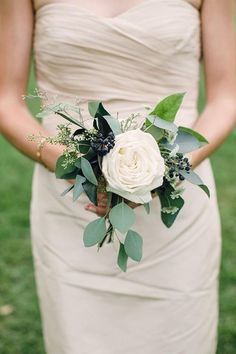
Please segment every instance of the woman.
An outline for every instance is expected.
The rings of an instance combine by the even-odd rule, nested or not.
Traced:
[[[224,140],[235,125],[236,111],[236,66],[235,43],[232,18],[233,10],[233,0],[125,0],[120,1],[46,0],[0,0],[0,124],[1,132],[22,152],[39,163],[35,168],[31,214],[32,235],[36,277],[47,353],[52,354],[145,354],[214,354],[216,349],[218,310],[218,277],[220,258],[220,226],[214,182],[208,157]],[[85,108],[88,100],[98,99],[103,101],[106,108],[114,114],[119,110],[121,119],[131,112],[143,112],[145,103],[152,107],[158,99],[172,93],[186,91],[186,96],[178,118],[179,124],[193,127],[209,139],[209,145],[191,154],[192,163],[212,192],[210,200],[197,188],[185,182],[185,205],[173,227],[168,230],[159,219],[160,206],[157,198],[152,199],[152,213],[147,217],[143,209],[137,205],[135,209],[137,221],[135,227],[144,237],[144,257],[141,263],[130,263],[128,273],[122,273],[116,266],[115,253],[110,245],[105,245],[99,254],[95,248],[84,248],[82,240],[83,227],[96,216],[93,212],[100,214],[104,213],[104,206],[91,206],[84,194],[78,203],[73,205],[70,194],[62,199],[59,195],[67,185],[66,181],[56,180],[53,173],[56,160],[62,151],[61,147],[47,146],[40,152],[33,142],[29,143],[25,137],[31,133],[47,135],[55,131],[57,122],[55,118],[45,119],[42,126],[32,117],[21,98],[26,89],[32,45],[34,49],[38,84],[41,89],[60,98],[73,99],[77,95]],[[207,104],[201,116],[197,118],[197,101],[201,50],[205,65],[207,96]]]

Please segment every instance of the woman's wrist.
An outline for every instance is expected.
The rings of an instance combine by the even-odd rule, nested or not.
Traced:
[[[39,162],[50,171],[53,172],[55,171],[56,167],[56,163],[58,158],[63,154],[64,148],[63,146],[57,145],[51,145],[46,143],[40,152],[40,159],[38,159]]]

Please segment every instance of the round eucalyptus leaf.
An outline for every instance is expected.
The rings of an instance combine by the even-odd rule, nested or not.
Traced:
[[[118,204],[112,208],[109,214],[109,219],[114,228],[121,232],[122,233],[126,233],[130,228],[133,224],[135,220],[135,214],[132,208],[130,208],[127,204],[122,201],[122,202]]]
[[[87,225],[84,231],[83,239],[84,243],[85,246],[88,247],[92,246],[102,241],[106,234],[106,227],[105,218],[102,217],[94,220]]]
[[[124,245],[121,242],[120,245],[118,256],[117,263],[121,270],[125,272],[127,270],[127,266],[128,256],[125,251]]]
[[[135,261],[139,262],[141,260],[142,256],[143,241],[141,236],[136,232],[132,230],[129,230],[127,233],[124,244],[124,248],[126,253],[129,257]]]
[[[81,168],[84,175],[86,179],[92,183],[93,184],[97,186],[98,184],[97,178],[96,177],[91,166],[91,165],[89,161],[83,157],[81,157]]]

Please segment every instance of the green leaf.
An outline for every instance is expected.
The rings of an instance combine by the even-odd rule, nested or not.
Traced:
[[[85,247],[89,247],[94,245],[102,241],[106,234],[106,227],[105,218],[103,217],[94,220],[87,225],[84,231],[83,239]]]
[[[81,169],[81,157],[80,157],[74,162],[76,163],[74,163],[77,168]]]
[[[63,166],[64,161],[65,163],[66,157],[63,155],[61,155],[58,159],[56,163],[56,169],[55,173],[57,178],[63,179],[65,175],[66,175],[75,171],[76,170],[76,166],[74,164],[68,165],[65,169]]]
[[[95,118],[95,117],[108,115],[109,117],[109,113],[107,112],[103,106],[102,102],[98,101],[89,101],[88,104],[88,109],[91,116]]]
[[[119,120],[111,116],[107,115],[106,114],[103,118],[106,120],[114,134],[117,135],[117,134],[121,134],[122,132]]]
[[[124,244],[124,248],[126,253],[129,257],[135,261],[140,261],[142,257],[142,253],[143,241],[141,236],[136,232],[132,230],[129,230],[127,233]]]
[[[122,202],[113,207],[109,213],[109,219],[114,228],[118,230],[122,233],[126,233],[133,224],[135,220],[135,214],[132,208],[130,208],[127,204],[122,201]]]
[[[210,198],[210,192],[207,186],[204,184],[202,180],[194,171],[190,170],[188,174],[185,170],[179,171],[179,173],[188,181],[193,184],[198,185]]]
[[[67,189],[66,187],[66,191],[65,189],[61,194],[62,198],[64,196],[71,191],[74,187],[73,183],[72,185],[70,185]]]
[[[98,184],[97,178],[96,177],[94,173],[91,165],[89,161],[83,157],[81,157],[81,168],[83,173],[86,178],[87,179],[92,183],[97,186]]]
[[[184,170],[180,170],[179,173],[187,180],[193,184],[198,185],[202,185],[204,184],[202,180],[195,172],[191,170],[188,172]]]
[[[175,144],[174,144],[176,147],[176,143],[179,147],[179,152],[184,154],[198,149],[207,143],[199,140],[200,139],[206,139],[204,138],[196,137],[196,134],[192,134],[187,128],[180,127],[178,130],[177,136],[175,140]]]
[[[121,242],[120,244],[118,256],[117,263],[121,270],[125,272],[126,272],[127,268],[128,255],[126,254],[124,246]]]
[[[145,133],[146,132],[152,135],[157,142],[159,142],[162,138],[164,134],[164,133],[163,129],[161,129],[157,127],[154,125],[149,125],[149,127],[145,129]]]
[[[86,180],[86,178],[80,175],[77,175],[76,178],[74,186],[73,195],[73,201],[76,201],[79,197],[84,191],[82,183],[84,183]]]
[[[190,134],[196,138],[201,144],[201,146],[205,146],[204,145],[209,143],[206,138],[196,131],[192,129],[187,127],[179,126],[178,129],[179,131],[183,131]]]
[[[147,214],[150,214],[150,203],[147,203],[143,204],[144,207]]]
[[[156,116],[151,116],[151,115],[146,117],[147,121],[146,120],[146,125],[149,125],[148,121],[149,122],[155,126],[162,129],[170,131],[174,133],[176,133],[178,129],[178,127],[173,123],[165,120]]]
[[[178,211],[177,212],[173,214],[169,214],[164,212],[161,212],[161,217],[164,224],[169,228],[172,226],[176,219],[178,215],[184,204],[184,202],[183,198],[179,197],[180,198],[176,199],[178,205],[175,206],[178,207]]]
[[[82,140],[78,142],[79,148],[80,153],[84,154],[88,153],[88,152],[90,149],[90,145],[86,140]]]
[[[92,159],[97,155],[95,151],[91,148],[90,148],[84,156],[83,154],[83,158],[88,159],[86,160],[91,160]]]
[[[177,113],[182,103],[185,93],[176,93],[178,94],[171,95],[165,98],[160,102],[158,103],[154,109],[150,114],[150,115],[154,115],[159,117],[167,121],[172,122],[174,121]]]
[[[95,205],[97,205],[97,189],[96,185],[93,184],[87,180],[83,183],[83,188],[90,201]]]
[[[57,114],[61,116],[66,120],[80,127],[84,128],[82,123],[77,120],[70,115],[66,114],[66,111],[69,110],[79,113],[80,112],[80,108],[75,105],[73,105],[65,103],[57,103],[55,104],[47,105],[45,109],[40,112],[35,116],[38,118],[43,118],[53,113]]]
[[[59,115],[69,122],[74,124],[78,126],[83,128],[83,124],[82,124],[77,120],[74,118],[70,116],[68,116],[65,114],[59,111],[55,111],[55,114]]]
[[[210,191],[206,185],[203,184],[198,186],[206,193],[209,198],[210,198]]]
[[[160,199],[161,207],[162,208],[176,207],[178,210],[177,212],[173,214],[169,214],[162,212],[161,213],[161,217],[164,224],[169,228],[172,226],[184,204],[184,201],[182,197],[176,198],[177,199],[172,199],[170,195],[174,190],[174,189],[169,183],[164,190],[161,188],[157,188],[156,190]]]
[[[89,101],[88,104],[88,110],[91,116],[94,117],[95,117],[100,103],[99,101]]]

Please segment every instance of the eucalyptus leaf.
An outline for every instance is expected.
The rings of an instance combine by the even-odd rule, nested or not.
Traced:
[[[75,179],[77,174],[78,174],[78,169],[76,168],[73,172],[67,173],[62,176],[61,179],[67,180],[71,180]]]
[[[204,184],[198,186],[206,193],[209,198],[210,198],[210,191],[208,187]]]
[[[103,118],[106,120],[114,134],[117,135],[122,133],[122,132],[119,120],[111,116],[107,115],[106,114]]]
[[[84,183],[86,180],[86,178],[80,175],[77,175],[76,178],[74,186],[73,195],[73,201],[76,201],[84,191],[82,183]]]
[[[177,144],[179,147],[179,152],[184,154],[195,150],[199,149],[202,145],[196,137],[188,132],[182,130],[178,130],[178,132],[174,143],[175,147]]]
[[[178,94],[171,95],[165,98],[157,104],[153,111],[149,115],[154,115],[159,117],[167,121],[172,122],[174,121],[177,113],[182,103],[185,93],[176,93]]]
[[[88,152],[91,148],[89,143],[85,140],[80,140],[82,141],[78,141],[79,149],[80,153],[84,154],[88,153]]]
[[[84,243],[85,247],[90,247],[102,241],[106,234],[106,227],[105,218],[103,217],[94,220],[87,225],[84,231],[83,238]]]
[[[128,255],[126,254],[124,246],[121,242],[120,244],[118,256],[117,263],[121,270],[125,272],[126,272],[127,268]]]
[[[102,103],[103,102],[97,101],[89,101],[88,104],[88,109],[91,116],[95,118],[96,117],[108,115],[109,117],[109,114],[105,109]]]
[[[174,189],[170,184],[164,187],[164,189],[160,188],[157,188],[156,190],[158,194],[160,201],[162,210],[164,208],[169,208],[174,207],[179,209],[173,214],[170,214],[162,212],[161,213],[161,217],[164,224],[169,228],[172,226],[176,219],[180,211],[184,205],[184,201],[182,197],[181,197],[174,199],[171,198],[171,194],[174,190]]]
[[[83,154],[83,158],[88,159],[86,160],[91,160],[97,155],[95,151],[91,148],[90,148],[84,156]]]
[[[174,214],[170,214],[163,212],[161,212],[161,218],[164,224],[169,228],[172,226],[176,219],[180,211],[184,204],[184,200],[182,198],[178,198],[179,202],[179,208]]]
[[[152,135],[157,142],[159,142],[162,138],[164,134],[164,133],[163,129],[157,127],[153,125],[149,125],[149,127],[145,129],[145,133],[146,132]]]
[[[87,180],[83,183],[83,188],[87,196],[91,202],[95,205],[97,205],[97,189],[96,185],[93,184]]]
[[[80,109],[79,105],[75,104],[64,103],[66,104],[61,104],[61,105],[65,111],[69,110],[79,114],[81,113],[81,107]]]
[[[80,157],[74,162],[76,163],[74,163],[77,168],[81,169],[81,157]]]
[[[129,229],[134,223],[135,219],[135,214],[132,208],[130,208],[123,200],[122,202],[118,204],[111,209],[109,213],[109,219],[114,228],[118,230],[122,233],[126,233]]]
[[[94,117],[95,117],[100,103],[99,101],[89,101],[88,104],[88,110],[91,116]]]
[[[81,167],[83,174],[86,178],[86,179],[92,183],[97,186],[98,184],[97,178],[96,177],[91,166],[90,162],[86,159],[83,157],[81,157]]]
[[[97,118],[99,130],[104,136],[107,136],[112,130],[106,119],[102,116],[101,117],[98,113],[98,118]]]
[[[135,261],[139,262],[141,260],[142,256],[143,241],[141,236],[136,232],[132,230],[129,230],[125,238],[124,247],[126,253],[129,257]]]
[[[63,113],[59,111],[56,111],[55,114],[59,115],[69,122],[74,124],[82,128],[84,128],[83,124],[81,123],[76,119]]]
[[[170,131],[174,133],[176,133],[178,129],[178,127],[173,123],[169,121],[163,120],[165,119],[160,118],[157,116],[150,115],[146,117],[147,121],[146,120],[146,125],[150,123],[147,122],[150,122],[155,126],[162,129]]]
[[[71,191],[74,187],[73,183],[72,185],[71,185],[64,190],[61,194],[62,198],[64,196]]]
[[[57,178],[61,179],[65,177],[64,176],[75,171],[76,170],[76,166],[74,164],[68,165],[66,168],[62,165],[65,163],[66,157],[63,155],[61,155],[57,160],[56,164],[56,168],[55,173]]]
[[[61,109],[61,105],[58,103],[56,104],[47,105],[43,110],[36,114],[36,117],[39,118],[43,118]]]
[[[193,184],[198,185],[202,185],[204,184],[202,180],[195,172],[191,170],[187,172],[188,171],[182,170],[180,170],[179,173],[187,180]]]
[[[183,131],[192,135],[193,136],[200,142],[201,146],[205,146],[204,145],[209,143],[207,139],[202,135],[196,131],[190,128],[186,127],[179,126],[178,129],[179,131]]]
[[[179,172],[185,179],[193,184],[197,185],[206,193],[209,198],[210,196],[210,192],[207,186],[205,185],[200,177],[194,171],[190,170],[188,174],[185,170],[181,170],[183,171],[179,171]]]

